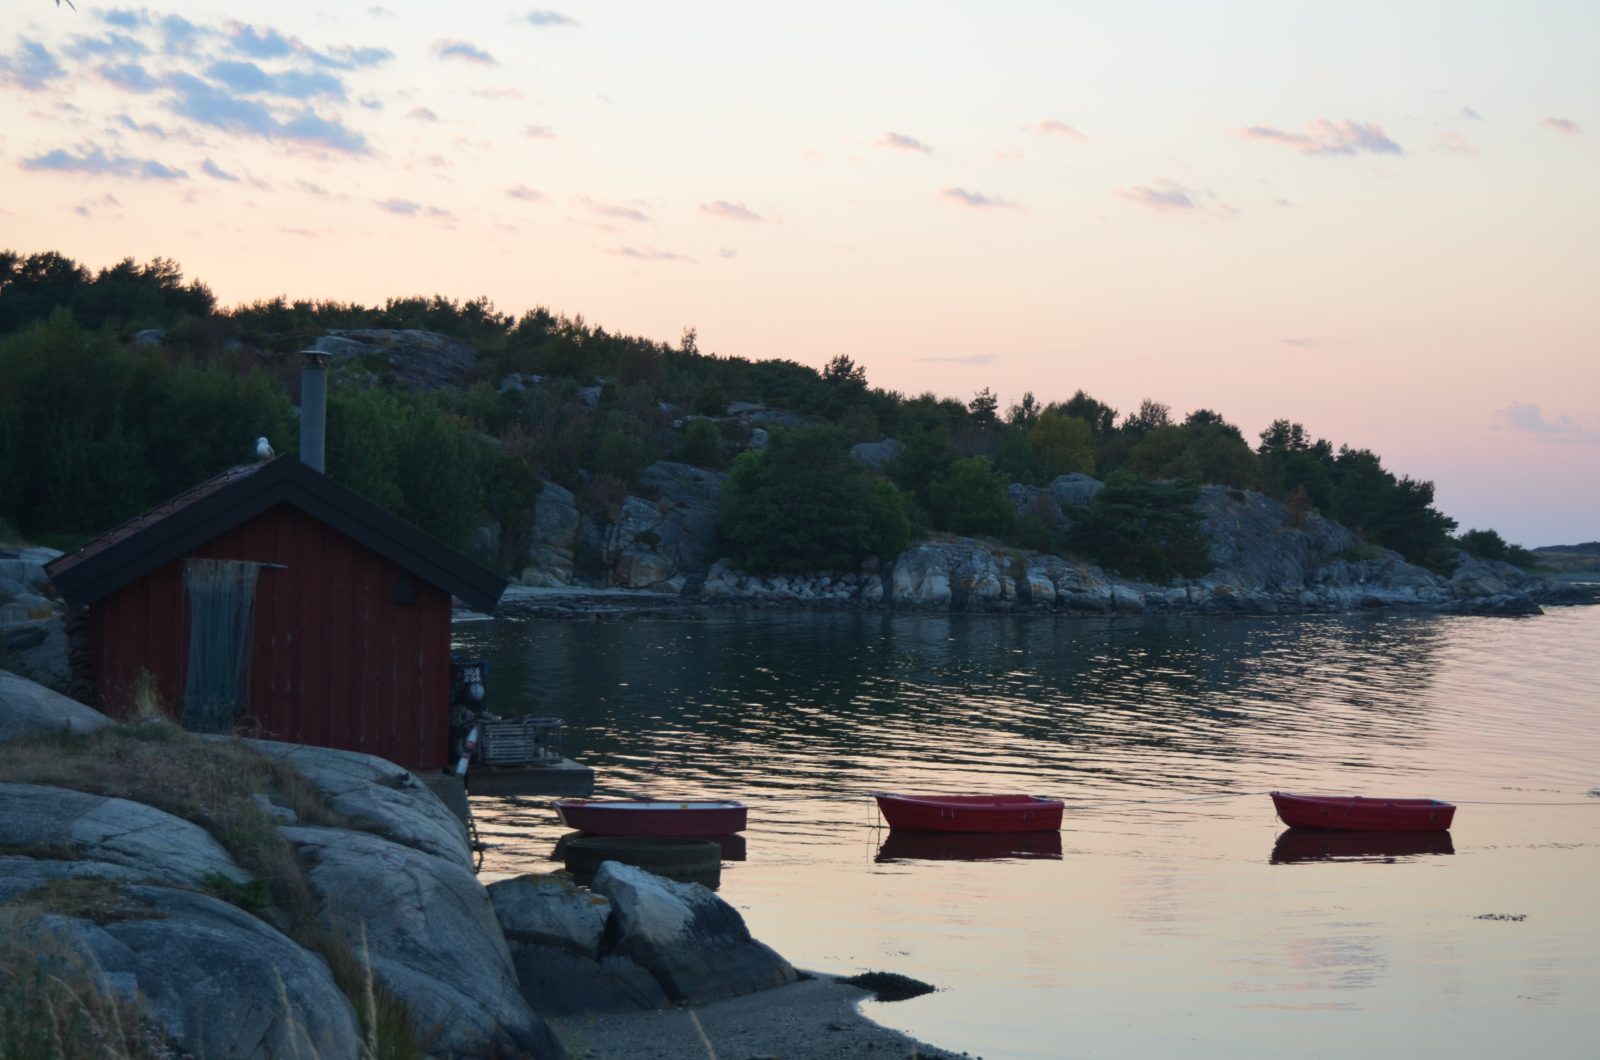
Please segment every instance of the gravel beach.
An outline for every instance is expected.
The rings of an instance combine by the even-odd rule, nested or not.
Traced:
[[[860,1013],[859,1004],[873,995],[824,975],[787,986],[695,1007],[653,1012],[552,1018],[547,1020],[574,1060],[842,1060],[846,1058],[955,1058],[968,1056],[929,1046],[873,1022]]]

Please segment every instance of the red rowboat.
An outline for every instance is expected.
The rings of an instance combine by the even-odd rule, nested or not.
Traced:
[[[561,799],[552,803],[566,826],[594,835],[609,836],[699,837],[727,835],[745,830],[747,823],[747,809],[743,804],[732,800],[605,800]]]
[[[1026,832],[1059,831],[1064,807],[1062,802],[1029,795],[1004,794],[962,796],[877,794],[875,798],[881,813],[891,828],[911,831],[972,833],[979,832]]]
[[[1351,796],[1317,796],[1270,792],[1277,814],[1284,823],[1292,827],[1389,832],[1442,831],[1450,828],[1455,810],[1455,805],[1432,799],[1392,799]]]

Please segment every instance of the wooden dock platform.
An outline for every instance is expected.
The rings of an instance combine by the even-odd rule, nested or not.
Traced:
[[[495,768],[479,766],[470,767],[466,782],[467,793],[471,795],[527,795],[588,796],[594,792],[594,772],[592,768],[566,758],[547,764]]]

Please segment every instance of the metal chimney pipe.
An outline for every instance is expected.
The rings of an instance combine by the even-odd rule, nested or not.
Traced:
[[[325,472],[324,463],[326,431],[327,353],[314,349],[302,350],[304,361],[301,378],[300,460],[315,471]]]

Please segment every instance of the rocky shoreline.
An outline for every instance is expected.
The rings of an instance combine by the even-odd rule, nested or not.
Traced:
[[[739,912],[712,891],[608,860],[586,888],[560,873],[522,875],[484,885],[475,875],[466,827],[425,784],[393,763],[355,752],[187,733],[160,719],[120,724],[36,684],[0,673],[0,1042],[48,1025],[63,1056],[90,1040],[120,1056],[229,1057],[420,1055],[433,1057],[698,1056],[729,1049],[800,1056],[951,1056],[869,1022],[854,1009],[866,993],[807,975],[751,936]]]
[[[915,543],[888,561],[870,559],[857,570],[775,575],[740,571],[718,553],[717,502],[725,475],[663,461],[640,475],[639,493],[626,498],[610,521],[582,515],[571,492],[548,482],[535,503],[531,543],[501,605],[502,612],[559,618],[682,617],[713,607],[783,608],[926,612],[1012,612],[1087,615],[1187,614],[1214,615],[1323,614],[1383,609],[1450,614],[1537,615],[1542,605],[1600,603],[1600,591],[1461,553],[1448,575],[1409,564],[1396,552],[1370,547],[1354,531],[1312,513],[1295,520],[1282,504],[1256,492],[1204,486],[1196,503],[1215,568],[1202,577],[1159,585],[1123,578],[1081,559],[1006,546],[986,539],[942,535]],[[1063,475],[1043,491],[1016,486],[1013,499],[1019,511],[1036,505],[1036,495],[1044,491],[1065,510],[1092,497],[1102,484],[1086,475]],[[481,551],[499,547],[497,527],[480,530]]]

